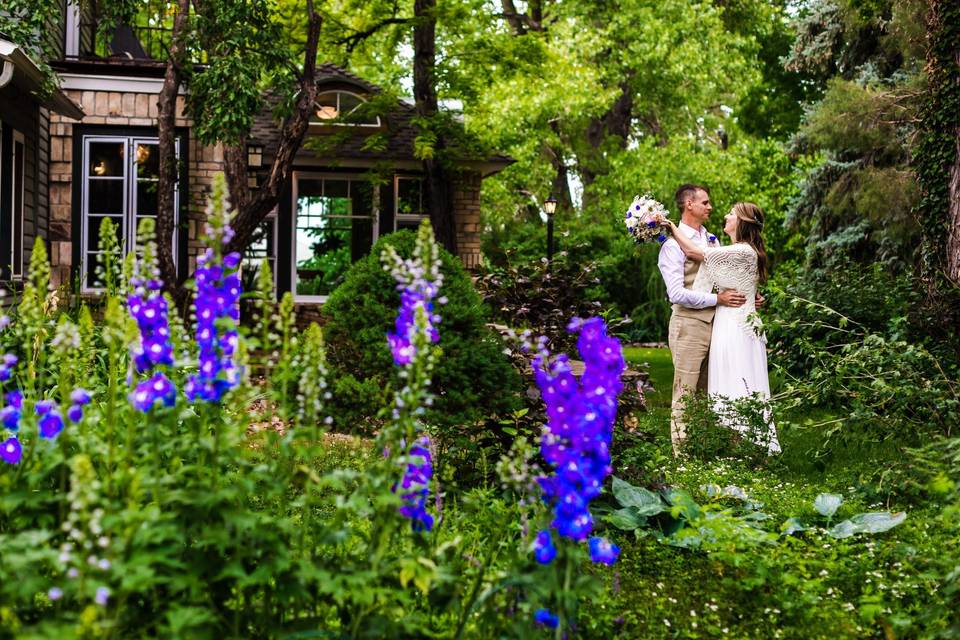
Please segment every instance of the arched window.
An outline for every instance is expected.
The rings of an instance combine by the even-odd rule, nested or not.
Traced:
[[[315,102],[315,113],[310,124],[325,125],[333,124],[338,125],[368,127],[379,127],[381,123],[379,116],[367,114],[361,107],[367,102],[359,95],[343,90],[333,90],[320,93]]]

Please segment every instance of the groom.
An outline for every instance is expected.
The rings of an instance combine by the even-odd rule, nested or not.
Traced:
[[[663,243],[659,254],[658,265],[666,286],[668,297],[672,305],[668,342],[672,357],[674,369],[671,433],[674,455],[678,456],[687,432],[683,421],[683,405],[685,396],[694,391],[707,391],[708,358],[714,313],[717,305],[739,307],[745,303],[744,295],[735,290],[725,290],[718,293],[702,293],[691,290],[701,263],[687,259],[676,240],[671,238]],[[703,227],[712,210],[708,188],[698,185],[685,183],[676,190],[675,201],[682,218],[677,230],[702,246],[719,246],[716,238]]]

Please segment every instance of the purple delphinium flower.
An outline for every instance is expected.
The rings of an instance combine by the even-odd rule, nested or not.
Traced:
[[[218,403],[224,394],[240,382],[241,372],[233,359],[240,337],[235,327],[239,320],[239,303],[242,287],[237,271],[240,261],[239,253],[230,253],[218,261],[216,252],[210,247],[198,257],[198,266],[195,276],[197,291],[195,299],[196,327],[195,337],[199,348],[199,359],[198,374],[191,375],[184,389],[188,400]],[[220,241],[225,243],[229,227],[225,227]],[[225,328],[224,319],[230,319],[229,328]]]
[[[83,407],[80,405],[72,404],[69,408],[67,412],[67,416],[70,421],[76,424],[80,422],[83,418]]]
[[[101,606],[105,606],[108,601],[110,596],[110,592],[109,588],[101,586],[96,589],[95,595],[94,599],[95,603]]]
[[[539,608],[534,615],[534,621],[538,624],[548,628],[555,629],[559,626],[559,617],[555,614],[544,608]]]
[[[22,458],[22,448],[20,442],[14,437],[10,437],[1,444],[0,445],[0,457],[8,464],[15,465],[19,463]]]
[[[411,520],[412,529],[416,532],[431,530],[434,523],[433,516],[427,512],[426,505],[429,494],[429,486],[433,473],[429,439],[425,435],[412,445],[408,453],[407,469],[401,481],[392,488],[394,493],[399,493],[404,503],[399,509],[400,513]]]
[[[132,353],[137,373],[149,373],[159,366],[170,366],[174,364],[173,349],[170,339],[167,302],[161,293],[162,281],[150,277],[145,283],[139,276],[130,280],[135,292],[128,297],[128,308],[131,315],[136,321],[141,335],[140,343]],[[176,398],[176,390],[172,383],[162,372],[155,372],[152,377],[139,383],[130,395],[130,400],[137,410],[146,412],[153,408],[157,399],[161,399],[164,406],[174,406]],[[89,394],[80,388],[74,392],[80,400],[85,397],[89,402]],[[73,401],[77,407],[86,404]]]
[[[78,388],[71,392],[70,398],[72,403],[67,413],[68,418],[74,423],[79,423],[84,417],[83,407],[90,402],[91,398],[89,392],[82,388]]]
[[[437,293],[437,287],[429,280],[419,279],[407,285],[401,293],[401,305],[395,323],[395,332],[388,333],[388,341],[396,366],[404,366],[413,361],[416,356],[416,349],[413,343],[413,338],[416,331],[415,321],[417,309],[423,307],[426,313],[427,321],[427,333],[432,343],[439,342],[439,333],[435,326],[440,321],[440,317],[433,313],[432,299]]]
[[[39,400],[35,405],[35,411],[38,416],[43,416],[48,414],[52,412],[56,407],[55,401],[49,400]]]
[[[18,357],[7,352],[3,357],[0,363],[0,382],[4,382],[10,380],[12,376],[12,371],[18,362]]]
[[[157,372],[150,378],[139,383],[130,395],[130,400],[136,409],[146,413],[150,411],[159,400],[163,406],[172,407],[176,402],[176,388],[166,375],[161,372]]]
[[[601,563],[611,565],[618,559],[620,548],[604,538],[593,537],[588,541],[591,560],[595,563]]]
[[[62,417],[58,411],[53,410],[41,415],[39,422],[39,434],[41,438],[48,439],[54,439],[64,429],[64,422]]]
[[[168,309],[166,300],[161,293],[161,283],[151,279],[145,286],[136,286],[135,292],[128,297],[128,308],[131,315],[136,321],[142,338],[133,355],[137,373],[145,373],[159,365],[174,365],[173,350],[170,340],[168,321]],[[134,283],[140,283],[137,278]]]
[[[58,587],[53,587],[48,590],[47,594],[48,598],[52,601],[56,601],[60,600],[63,596],[63,590]]]
[[[0,420],[5,428],[15,433],[19,430],[19,421],[21,417],[22,403],[22,392],[19,390],[13,390],[6,395],[7,406],[0,410]]]
[[[557,556],[557,550],[548,531],[540,531],[537,536],[533,548],[535,557],[538,563],[543,564],[548,564]]]
[[[442,285],[443,279],[440,269],[440,261],[435,244],[427,248],[433,254],[428,256],[422,255],[423,249],[418,246],[411,260],[403,260],[395,253],[389,254],[394,263],[389,270],[397,283],[397,289],[400,293],[400,305],[393,332],[388,333],[388,341],[396,366],[406,366],[415,360],[417,356],[414,340],[417,330],[416,323],[417,311],[422,308],[425,312],[426,320],[425,331],[431,343],[438,343],[440,336],[437,327],[441,320],[440,316],[434,312],[433,303]],[[442,297],[435,300],[442,305],[447,301]]]
[[[667,240],[667,236],[663,234],[659,234],[657,238],[657,241],[662,244],[663,243]]]
[[[568,331],[579,334],[577,347],[584,362],[584,372],[579,382],[573,374],[566,354],[550,359],[544,347],[534,360],[533,367],[536,381],[547,409],[548,422],[541,440],[541,454],[556,469],[553,475],[539,478],[545,501],[553,507],[554,518],[551,525],[561,536],[578,541],[586,539],[593,530],[593,520],[588,507],[590,501],[599,495],[604,479],[612,472],[610,450],[618,396],[622,388],[620,376],[625,366],[619,341],[607,335],[605,322],[599,317],[582,321],[576,319],[568,325]]]

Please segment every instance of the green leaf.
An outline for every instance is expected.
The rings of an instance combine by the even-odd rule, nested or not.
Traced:
[[[781,533],[784,535],[791,535],[795,533],[805,531],[810,529],[795,517],[791,517],[781,525]]]
[[[905,511],[894,514],[888,512],[871,512],[856,515],[838,524],[826,532],[834,538],[845,538],[860,533],[879,533],[884,532],[902,523],[906,517]]]
[[[627,507],[622,509],[618,510],[607,516],[607,521],[614,526],[620,529],[629,531],[643,526],[647,523],[647,518],[639,514],[635,508],[631,507]]]
[[[817,512],[826,517],[832,517],[836,512],[844,500],[840,494],[821,493],[815,499],[814,504],[814,508]]]
[[[622,506],[634,508],[637,515],[642,516],[651,516],[659,514],[666,510],[660,496],[644,488],[635,487],[629,483],[614,476],[612,483],[613,494]]]

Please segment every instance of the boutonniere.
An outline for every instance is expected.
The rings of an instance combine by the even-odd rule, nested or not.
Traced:
[[[716,236],[712,234],[708,234],[707,239],[708,244],[712,245],[717,244],[717,236]]]

